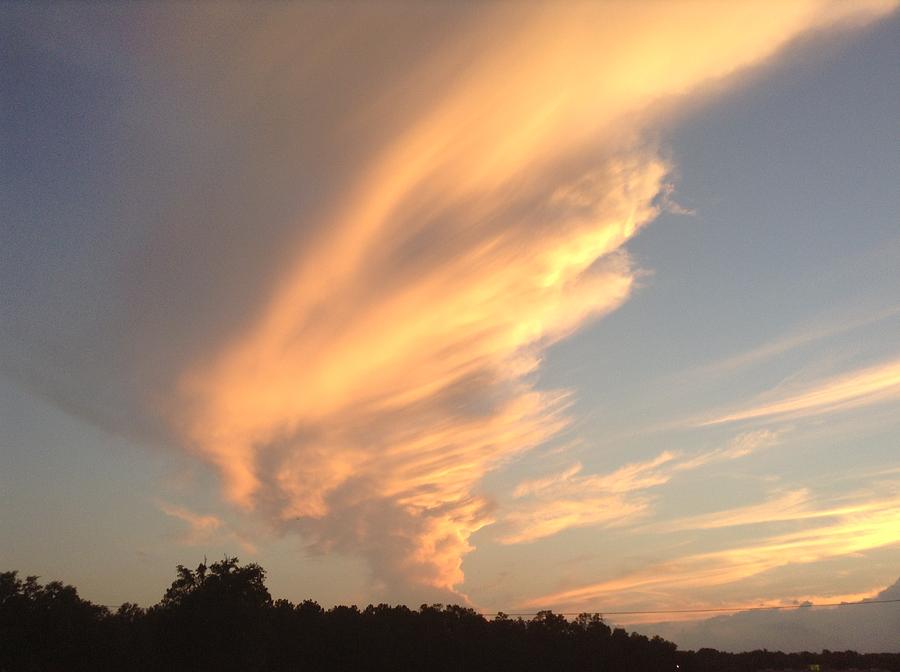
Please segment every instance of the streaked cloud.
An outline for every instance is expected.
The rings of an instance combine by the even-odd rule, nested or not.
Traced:
[[[198,514],[183,507],[162,503],[158,505],[162,512],[169,516],[177,519],[186,524],[186,530],[181,539],[183,543],[195,545],[209,542],[220,529],[223,524],[219,516]]]
[[[807,493],[801,491],[783,495],[771,502],[755,507],[746,507],[693,521],[698,528],[750,524],[777,510],[779,505],[793,508],[775,520],[807,520],[806,526],[799,530],[776,533],[760,537],[754,542],[718,550],[674,558],[616,578],[556,592],[528,600],[526,606],[535,608],[573,606],[587,607],[592,603],[619,605],[641,600],[644,595],[652,594],[659,600],[674,600],[690,591],[700,591],[739,582],[786,565],[811,563],[900,544],[896,531],[900,526],[900,498],[874,495],[853,505],[815,510],[806,506]],[[821,519],[818,525],[813,519]]]
[[[799,418],[846,410],[874,404],[900,400],[900,360],[892,360],[809,384],[788,394],[781,391],[772,399],[701,422],[702,426],[769,418]]]
[[[893,306],[861,314],[860,311],[846,312],[837,319],[831,313],[828,320],[821,320],[790,332],[780,337],[745,352],[702,366],[688,373],[690,377],[700,379],[730,373],[756,365],[783,354],[835,336],[873,325],[897,316],[900,312],[900,306]]]
[[[844,516],[863,513],[881,508],[884,501],[866,501],[861,497],[847,497],[850,501],[832,504],[819,508],[809,489],[801,488],[784,492],[762,503],[670,521],[660,525],[659,529],[670,531],[686,529],[712,529],[745,525],[772,524],[772,523]]]
[[[607,474],[581,475],[582,464],[576,463],[561,472],[540,478],[521,482],[514,490],[513,497],[517,500],[501,521],[502,532],[497,539],[502,543],[512,544],[532,541],[554,535],[566,529],[599,525],[612,526],[630,525],[654,513],[652,506],[654,499],[647,491],[667,483],[679,474],[720,462],[742,458],[757,450],[774,445],[778,439],[778,434],[768,430],[758,430],[737,435],[725,447],[691,454],[666,451],[649,460],[625,465]]]
[[[674,465],[675,471],[684,471],[698,468],[708,464],[740,458],[750,455],[760,450],[771,447],[779,443],[782,432],[768,429],[760,429],[739,434],[729,441],[727,446],[689,456]]]
[[[674,454],[663,453],[650,461],[627,465],[609,474],[580,476],[581,465],[577,463],[559,474],[520,483],[513,493],[516,498],[528,497],[526,502],[517,504],[503,519],[504,532],[498,540],[506,544],[522,543],[550,536],[569,528],[596,525],[622,525],[649,512],[650,499],[640,491],[668,482],[670,475],[661,471],[659,467],[674,460]]]
[[[165,514],[180,521],[184,524],[184,530],[178,538],[180,543],[191,546],[209,546],[227,542],[237,543],[245,552],[256,553],[256,546],[251,542],[233,530],[218,516],[211,514],[201,514],[190,510],[184,507],[161,502],[156,506]]]

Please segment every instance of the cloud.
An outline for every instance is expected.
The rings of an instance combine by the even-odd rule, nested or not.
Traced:
[[[823,508],[816,508],[811,492],[804,487],[779,494],[763,503],[669,521],[659,525],[657,529],[669,531],[692,529],[713,529],[749,525],[768,524],[787,521],[796,521],[852,515],[863,513],[881,508],[884,504],[879,501],[861,501],[858,496],[843,504],[832,504]]]
[[[611,527],[632,524],[652,514],[653,498],[645,491],[665,484],[681,473],[701,468],[711,464],[744,457],[755,451],[775,444],[779,438],[777,433],[764,429],[737,435],[725,447],[686,455],[666,450],[650,460],[628,464],[606,474],[581,475],[582,465],[578,462],[559,473],[536,479],[520,482],[512,494],[516,501],[501,521],[502,532],[497,539],[502,543],[513,544],[534,541],[572,528],[602,525]]]
[[[520,483],[513,494],[516,499],[527,498],[526,502],[516,504],[502,520],[504,532],[497,538],[502,544],[513,544],[532,541],[549,536],[570,528],[597,525],[621,525],[649,512],[650,499],[637,492],[669,481],[669,476],[658,468],[673,459],[672,453],[664,453],[649,461],[626,465],[609,474],[580,476],[581,465],[577,463],[559,474]]]
[[[573,477],[580,473],[582,469],[582,465],[577,462],[562,472],[537,479],[527,480],[520,483],[513,492],[513,496],[517,498],[525,496],[534,493],[541,493],[555,489],[555,486],[562,484],[569,483]]]
[[[710,451],[702,452],[678,462],[674,467],[677,471],[692,470],[713,463],[745,457],[758,451],[779,444],[781,432],[767,429],[759,429],[738,434],[724,447]]]
[[[200,514],[183,507],[162,502],[157,505],[164,514],[182,521],[187,529],[177,538],[180,543],[191,546],[207,546],[225,541],[236,543],[245,551],[251,553],[256,553],[256,546],[241,535],[230,529],[220,517],[210,514]]]
[[[208,543],[222,527],[222,520],[216,516],[196,514],[184,508],[163,503],[159,505],[161,511],[167,515],[178,519],[186,524],[187,528],[181,539],[182,543],[193,545]]]
[[[763,517],[778,510],[779,505],[790,507],[783,515],[775,514],[775,521],[806,520],[805,528],[762,536],[753,543],[674,558],[616,578],[564,590],[527,600],[524,605],[531,608],[595,607],[598,603],[607,608],[641,601],[645,595],[653,595],[657,604],[690,594],[695,597],[701,590],[734,584],[783,566],[810,563],[900,544],[896,534],[900,521],[900,498],[868,493],[868,497],[846,506],[833,506],[817,510],[806,506],[807,492],[799,491],[785,494],[763,505],[742,508],[692,520],[695,530],[764,522]]]
[[[752,366],[785,353],[834,336],[866,327],[897,316],[900,312],[900,306],[892,306],[885,309],[860,314],[859,310],[852,312],[845,312],[837,321],[831,313],[827,322],[821,321],[793,331],[781,337],[745,352],[703,366],[691,371],[688,375],[694,378],[702,379],[729,373]]]
[[[763,503],[730,509],[726,511],[707,514],[666,522],[663,527],[667,530],[690,529],[710,529],[800,519],[807,517],[834,515],[827,511],[818,512],[808,510],[807,506],[810,500],[810,492],[804,488],[787,492]]]
[[[798,34],[820,26],[868,20],[888,10],[890,3],[797,2],[787,3],[549,3],[437,6],[418,13],[393,5],[257,5],[247,8],[143,6],[116,16],[136,38],[131,59],[109,59],[99,87],[121,97],[88,125],[96,141],[60,167],[62,175],[78,175],[81,202],[50,194],[39,202],[47,221],[67,221],[91,242],[62,252],[51,233],[36,263],[3,285],[10,297],[16,328],[4,329],[4,369],[100,424],[182,447],[220,472],[225,497],[286,532],[299,532],[314,549],[360,553],[369,560],[375,584],[389,590],[456,596],[471,535],[494,519],[492,501],[478,487],[485,474],[557,435],[567,422],[568,392],[536,389],[534,376],[546,347],[617,308],[633,293],[641,275],[624,248],[668,198],[667,166],[645,134],[652,122],[702,86],[762,61]],[[609,477],[567,478],[589,492],[651,486],[654,469],[631,465]],[[30,250],[31,239],[22,234],[9,248]],[[103,21],[96,38],[78,44],[105,44]],[[32,212],[34,204],[16,201],[16,211]]]
[[[759,419],[787,419],[807,417],[851,409],[900,399],[900,360],[890,360],[864,369],[860,369],[810,384],[792,393],[779,395],[773,399],[756,405],[730,412],[700,423],[704,426]]]
[[[900,613],[894,604],[865,606],[847,606],[834,608],[758,611],[723,616],[697,621],[677,623],[647,623],[634,629],[649,635],[657,634],[677,643],[682,648],[695,650],[706,646],[728,651],[745,651],[765,648],[786,651],[852,650],[864,653],[876,653],[898,651],[897,632],[900,627]],[[884,600],[900,598],[900,579],[895,584],[873,595],[873,591],[857,594],[839,595],[801,596],[799,603],[819,603],[854,602],[862,600]]]

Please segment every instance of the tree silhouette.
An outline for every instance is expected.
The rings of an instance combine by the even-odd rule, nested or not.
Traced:
[[[240,565],[237,558],[226,558],[207,567],[203,562],[194,571],[178,565],[176,578],[158,605],[150,610],[166,668],[173,670],[239,670],[250,672],[263,669],[266,647],[266,622],[272,599],[265,585],[265,571],[257,564]]]
[[[81,599],[74,587],[54,580],[42,586],[36,576],[28,576],[24,581],[18,578],[18,572],[12,571],[0,574],[0,659],[3,669],[23,669],[52,670],[57,669],[86,670],[93,669],[89,662],[99,657],[102,647],[101,632],[108,610]]]
[[[178,565],[175,578],[159,603],[146,610],[128,602],[113,612],[79,597],[75,588],[54,580],[43,586],[34,575],[21,580],[17,572],[0,573],[0,672],[115,671],[275,672],[305,670],[423,670],[429,672],[587,670],[606,672],[652,672],[658,670],[688,672],[753,672],[763,670],[801,670],[818,663],[822,670],[876,669],[900,671],[900,654],[859,654],[855,652],[790,653],[759,651],[731,654],[708,649],[680,652],[672,642],[611,628],[598,614],[582,614],[572,620],[545,610],[529,621],[500,614],[490,621],[470,608],[454,605],[422,605],[417,611],[401,605],[337,606],[327,610],[309,599],[296,605],[286,600],[273,601],[265,584],[265,570],[255,563],[241,565],[236,557],[209,564],[204,561],[193,570]]]

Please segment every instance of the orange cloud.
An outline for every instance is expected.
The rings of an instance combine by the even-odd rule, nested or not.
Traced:
[[[223,541],[237,543],[244,550],[250,553],[256,553],[256,546],[229,528],[219,517],[209,514],[198,514],[183,507],[159,502],[158,507],[164,513],[185,523],[186,529],[179,539],[181,543],[192,546],[205,545]]]
[[[585,607],[590,604],[619,605],[632,603],[649,594],[676,601],[678,595],[694,595],[695,591],[735,583],[785,565],[811,563],[830,558],[849,555],[900,543],[897,532],[900,527],[900,497],[874,498],[851,505],[814,510],[806,505],[807,493],[800,490],[759,506],[742,508],[692,520],[697,528],[707,528],[763,522],[765,516],[777,511],[781,505],[789,509],[774,520],[801,520],[826,519],[830,522],[798,531],[764,537],[753,544],[705,553],[690,555],[657,564],[621,577],[561,591],[528,600],[524,606],[535,608]]]
[[[554,535],[566,529],[601,525],[614,526],[633,521],[649,513],[650,501],[645,497],[625,497],[621,495],[595,496],[564,498],[536,502],[529,506],[520,507],[509,513],[504,520],[505,525],[512,530],[498,538],[501,543],[508,544],[524,543]]]
[[[830,337],[863,328],[897,315],[900,311],[900,306],[892,306],[882,310],[862,315],[855,313],[845,313],[836,320],[832,310],[828,322],[821,322],[810,325],[803,329],[794,331],[777,339],[745,352],[700,367],[688,373],[690,377],[703,378],[719,375],[748,367],[790,351]]]
[[[650,499],[634,493],[669,481],[670,475],[658,469],[675,457],[670,453],[663,453],[650,461],[626,465],[610,474],[579,476],[582,466],[577,463],[559,474],[520,483],[513,493],[515,498],[528,497],[528,502],[518,504],[502,519],[506,532],[499,537],[499,542],[507,544],[523,543],[550,536],[569,528],[597,525],[621,525],[649,512]]]
[[[183,543],[194,545],[208,542],[222,526],[222,521],[217,516],[197,514],[181,507],[160,503],[159,507],[166,515],[179,519],[187,525],[187,530],[181,539]]]
[[[776,445],[780,439],[780,432],[764,429],[741,433],[733,438],[726,447],[701,453],[688,457],[674,465],[675,471],[685,471],[695,469],[712,463],[744,457],[765,448]]]
[[[498,538],[501,543],[512,544],[532,541],[553,535],[570,528],[600,525],[620,527],[652,514],[652,499],[644,491],[667,483],[678,474],[726,460],[741,458],[761,448],[773,445],[777,440],[777,434],[767,429],[739,434],[726,447],[689,455],[666,451],[649,460],[625,465],[607,474],[581,475],[582,465],[577,463],[560,473],[520,483],[512,493],[515,499],[527,498],[526,502],[516,502],[502,520],[504,531]]]
[[[855,371],[812,384],[794,394],[784,395],[773,401],[722,415],[699,424],[704,426],[755,419],[776,417],[793,418],[817,415],[900,399],[900,360],[894,360],[864,369]]]
[[[656,526],[657,530],[671,531],[690,529],[712,529],[739,526],[835,517],[867,512],[884,507],[884,501],[857,501],[817,508],[808,489],[802,488],[787,492],[763,503],[669,521]]]
[[[490,502],[475,493],[484,474],[554,436],[565,424],[565,393],[535,390],[532,379],[545,347],[620,306],[634,289],[637,274],[622,246],[654,217],[667,166],[639,138],[650,109],[763,59],[801,31],[839,21],[877,15],[888,3],[767,2],[759,3],[498,4],[477,10],[478,17],[423,64],[410,68],[387,101],[357,100],[336,112],[332,130],[369,127],[362,156],[310,225],[315,231],[296,252],[295,260],[244,327],[183,373],[170,412],[186,443],[220,470],[229,501],[263,511],[284,528],[296,528],[321,547],[366,553],[379,582],[406,582],[447,592],[464,581],[461,566],[472,533],[492,520]],[[332,67],[327,60],[299,56],[306,73],[278,87],[299,90],[296,117],[280,122],[302,124],[303,98],[323,95],[322,90],[307,90],[309,69]],[[622,472],[609,482],[583,481],[589,490],[642,476]],[[236,56],[244,76],[254,68],[253,52]],[[583,515],[562,510],[556,519]],[[358,150],[338,144],[333,152]],[[262,92],[254,104],[265,108]]]

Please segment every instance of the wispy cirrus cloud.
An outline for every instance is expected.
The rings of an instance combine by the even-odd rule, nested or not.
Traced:
[[[700,379],[731,373],[755,365],[783,354],[835,336],[873,325],[895,317],[900,313],[900,306],[891,306],[885,309],[871,311],[861,314],[858,310],[854,312],[845,312],[836,320],[834,314],[830,314],[827,321],[821,320],[790,332],[778,338],[736,355],[700,367],[682,375]]]
[[[674,454],[666,452],[649,461],[626,465],[612,473],[580,476],[581,464],[577,463],[561,473],[520,483],[513,492],[516,499],[528,498],[518,503],[502,520],[505,531],[498,540],[506,544],[522,543],[550,536],[569,528],[596,525],[622,525],[648,513],[651,499],[642,493],[647,489],[667,482],[671,476],[658,468],[674,460]]]
[[[764,449],[777,445],[780,441],[783,432],[765,428],[741,433],[730,440],[726,446],[712,450],[703,452],[684,458],[674,465],[675,471],[684,471],[698,468],[713,463],[735,459],[747,456]]]
[[[650,460],[628,464],[606,474],[582,475],[582,464],[577,463],[556,474],[521,482],[512,493],[516,503],[510,505],[510,511],[501,518],[499,541],[505,544],[524,543],[551,536],[567,529],[600,525],[612,527],[632,524],[653,514],[653,497],[649,491],[669,482],[679,474],[717,463],[741,458],[778,442],[778,433],[766,429],[736,435],[725,447],[689,454],[666,450]]]
[[[180,543],[191,546],[207,546],[223,542],[230,543],[237,543],[245,552],[256,553],[255,545],[233,530],[218,516],[211,514],[201,514],[181,506],[161,502],[156,505],[165,514],[180,521],[184,524],[184,531],[177,537]]]
[[[806,521],[803,529],[762,535],[753,543],[746,543],[715,551],[692,554],[666,560],[616,578],[559,591],[527,600],[524,606],[538,608],[586,607],[590,604],[621,605],[639,603],[648,595],[653,595],[658,603],[667,599],[676,601],[688,593],[733,584],[787,565],[811,563],[900,544],[896,531],[900,526],[900,498],[869,493],[852,503],[812,507],[807,491],[800,490],[779,495],[766,503],[684,520],[681,524],[698,530],[766,522]],[[772,521],[763,520],[768,515],[774,516]]]
[[[180,540],[184,543],[194,545],[210,541],[223,525],[222,520],[217,516],[209,514],[205,515],[193,512],[183,507],[160,503],[159,507],[162,512],[169,516],[177,519],[186,524],[186,530]]]
[[[656,528],[665,531],[714,529],[748,525],[757,525],[791,521],[800,521],[821,518],[830,518],[862,514],[884,507],[884,500],[871,500],[871,492],[842,498],[846,501],[824,503],[816,500],[809,488],[800,488],[783,492],[761,503],[694,516],[667,521]]]
[[[813,416],[887,402],[900,400],[900,360],[892,360],[811,383],[789,393],[782,392],[772,398],[744,408],[722,414],[697,424],[705,426],[760,419],[787,419]]]

